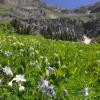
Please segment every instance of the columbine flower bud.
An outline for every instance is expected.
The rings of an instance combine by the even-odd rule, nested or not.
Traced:
[[[21,92],[25,90],[25,87],[20,84],[19,87],[19,91]]]
[[[8,86],[11,86],[12,88],[12,82],[11,80],[8,84]]]
[[[49,66],[48,69],[49,73],[50,72],[54,71],[54,68],[53,68]]]
[[[49,76],[49,75],[53,70],[54,72],[54,68],[53,68],[49,66],[46,71],[46,75]]]
[[[85,97],[88,96],[88,88],[87,86],[84,90],[84,95]]]
[[[63,90],[64,96],[68,96],[68,91],[65,89]]]
[[[0,80],[0,86],[2,83],[1,78]]]

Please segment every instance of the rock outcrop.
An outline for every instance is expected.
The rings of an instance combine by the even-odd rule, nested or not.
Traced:
[[[95,20],[91,20],[84,24],[84,30],[86,34],[90,37],[96,37],[100,36],[100,18],[99,18]]]

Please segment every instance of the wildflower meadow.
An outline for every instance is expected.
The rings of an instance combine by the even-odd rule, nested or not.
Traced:
[[[100,100],[100,44],[90,44],[88,45],[83,43],[77,42],[61,41],[55,40],[45,39],[41,36],[24,35],[10,34],[5,33],[2,31],[0,31],[0,100]]]

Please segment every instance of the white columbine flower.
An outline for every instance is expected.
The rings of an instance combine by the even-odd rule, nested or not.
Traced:
[[[24,75],[16,75],[16,77],[12,79],[14,80],[12,81],[21,82],[25,82],[26,81],[24,77]]]
[[[25,90],[25,87],[20,84],[19,85],[19,91],[21,92]]]
[[[11,70],[11,68],[6,66],[7,67],[2,68],[4,73],[7,75],[12,75],[13,77],[13,74]]]
[[[88,96],[88,88],[87,86],[84,90],[84,95],[85,97]]]

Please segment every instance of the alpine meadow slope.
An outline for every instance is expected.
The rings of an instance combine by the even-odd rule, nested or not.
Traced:
[[[40,36],[26,35],[17,35],[14,33],[10,34],[1,30],[0,33],[0,99],[3,100],[14,100],[12,99],[19,100],[59,100],[57,99],[64,100],[71,100],[74,98],[75,100],[86,99],[86,98],[90,100],[91,99],[98,100],[100,97],[99,80],[100,76],[100,44],[92,44],[88,45],[78,42],[58,41],[54,40],[46,39]]]
[[[93,4],[95,5],[79,8],[72,11],[67,9],[61,9],[47,5],[39,0],[3,0],[5,1],[0,0],[0,100],[99,100],[100,98],[100,20],[99,3]],[[82,38],[86,39],[83,42]],[[90,43],[91,39],[93,41]]]

